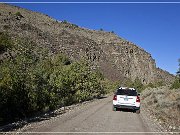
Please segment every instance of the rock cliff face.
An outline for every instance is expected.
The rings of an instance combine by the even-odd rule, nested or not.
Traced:
[[[145,85],[151,82],[163,81],[168,83],[174,80],[174,76],[163,70],[156,68],[155,60],[151,56],[151,55],[136,45],[119,37],[113,33],[109,32],[99,31],[82,28],[74,24],[71,24],[65,21],[58,21],[46,15],[41,14],[17,7],[4,4],[0,4],[0,32],[6,32],[10,35],[16,40],[16,37],[25,38],[34,42],[40,47],[44,48],[48,48],[49,53],[53,54],[58,52],[62,52],[67,54],[72,60],[77,60],[82,58],[87,59],[92,63],[92,68],[99,68],[103,73],[107,77],[112,80],[117,80],[125,78],[129,78],[133,80],[138,77]]]

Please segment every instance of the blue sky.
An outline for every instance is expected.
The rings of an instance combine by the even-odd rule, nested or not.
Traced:
[[[133,3],[129,4],[128,3],[124,4],[89,4],[41,4],[18,4],[14,4],[15,5],[31,10],[40,12],[48,15],[58,20],[66,20],[70,22],[86,28],[99,30],[101,28],[107,31],[114,31],[117,35],[130,41],[136,44],[150,53],[155,60],[157,66],[173,74],[175,74],[178,69],[178,60],[180,56],[180,3],[165,3],[167,4],[160,3],[146,4],[142,3],[137,4]],[[43,2],[49,0],[31,0],[32,2],[35,1]],[[15,1],[19,2],[21,0],[5,0],[8,1]],[[180,0],[172,0],[175,2],[180,2]],[[160,2],[169,0],[157,0]],[[128,0],[131,2],[135,2],[135,0]],[[77,0],[65,0],[68,1],[77,1]],[[108,0],[97,0],[100,1],[110,1]],[[22,0],[25,1],[31,1],[29,0]],[[52,0],[55,1],[61,1],[59,0]],[[119,0],[113,0],[115,2]],[[96,0],[90,0],[93,1],[98,1]],[[83,0],[78,0],[79,2]],[[144,1],[140,0],[138,1]],[[152,0],[150,1],[156,1]]]

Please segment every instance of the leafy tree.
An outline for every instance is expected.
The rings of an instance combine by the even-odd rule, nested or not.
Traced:
[[[136,78],[133,84],[134,85],[134,89],[135,88],[139,91],[137,92],[141,92],[144,88],[143,84],[142,84],[140,79],[138,78]]]
[[[177,72],[177,76],[175,80],[172,84],[170,88],[172,89],[176,89],[180,88],[180,59],[178,59],[179,64],[179,68]]]
[[[126,80],[125,85],[125,86],[130,87],[132,87],[138,90],[138,92],[142,92],[140,91],[144,90],[145,87],[144,86],[141,81],[137,76],[134,81],[129,80],[131,79]]]
[[[179,77],[179,83],[180,81],[180,59],[178,59],[179,64],[179,68],[177,72],[177,76]]]

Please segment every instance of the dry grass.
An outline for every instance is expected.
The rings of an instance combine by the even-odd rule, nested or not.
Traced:
[[[151,113],[164,128],[167,131],[180,131],[180,89],[176,89],[170,90],[168,86],[162,86],[164,87],[154,88],[148,88],[142,92],[142,102],[146,109],[150,110]]]

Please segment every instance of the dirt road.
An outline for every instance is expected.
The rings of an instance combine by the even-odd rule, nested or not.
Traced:
[[[26,132],[40,132],[35,134],[45,134],[45,132],[51,134],[49,133],[58,134],[63,133],[64,135],[64,132],[68,134],[97,134],[113,134],[117,133],[126,134],[141,134],[141,135],[145,134],[147,135],[148,134],[143,132],[151,132],[149,128],[145,122],[144,123],[141,114],[132,113],[134,112],[116,111],[117,112],[112,111],[112,96],[110,96],[81,106],[77,107],[74,109],[60,116],[53,120],[51,120],[43,124],[32,125],[30,129],[26,130]]]

